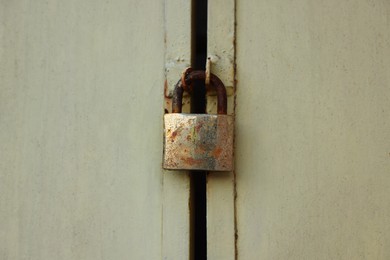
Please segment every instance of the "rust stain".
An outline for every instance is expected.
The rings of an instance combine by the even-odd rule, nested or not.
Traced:
[[[197,165],[202,163],[202,160],[191,158],[193,157],[188,157],[184,158],[181,158],[181,160],[185,162],[185,164],[193,166],[193,165]]]
[[[199,132],[203,126],[203,123],[201,122],[199,122],[196,126],[195,128],[196,132]]]
[[[168,84],[167,79],[165,79],[164,84],[164,107],[165,105],[164,110],[165,114],[167,114],[171,112],[172,100],[172,99],[169,95]]]
[[[213,154],[214,157],[219,157],[223,151],[223,148],[222,150],[219,146],[218,148],[214,149],[212,154]]]
[[[172,133],[170,137],[173,139],[175,139],[178,133],[179,132],[176,131],[172,132]]]

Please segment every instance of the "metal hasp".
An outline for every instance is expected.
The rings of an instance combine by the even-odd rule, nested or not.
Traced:
[[[218,171],[233,171],[233,140],[234,122],[233,117],[227,114],[227,99],[225,87],[219,78],[212,73],[210,77],[210,86],[216,90],[218,102],[217,107],[218,115],[198,114],[182,114],[182,97],[184,91],[191,91],[191,83],[196,80],[205,80],[205,72],[187,70],[176,85],[174,91],[172,103],[172,114],[164,114],[164,155],[163,168],[170,170],[195,170]]]

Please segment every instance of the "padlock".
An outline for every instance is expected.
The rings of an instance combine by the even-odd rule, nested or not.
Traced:
[[[227,99],[225,87],[220,79],[211,73],[210,78],[211,85],[216,90],[218,103],[217,106],[218,115],[204,114],[186,114],[182,113],[182,98],[184,90],[188,91],[188,88],[194,80],[205,80],[205,71],[189,71],[176,85],[174,90],[172,102],[172,113],[164,115],[164,151],[163,168],[170,170],[193,170],[216,171],[233,171],[233,139],[234,121],[232,116],[227,114]]]

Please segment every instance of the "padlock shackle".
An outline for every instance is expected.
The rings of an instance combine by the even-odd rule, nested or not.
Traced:
[[[182,85],[182,83],[181,78],[176,84],[174,89],[172,101],[172,113],[182,113],[182,101],[184,89]]]
[[[189,71],[185,76],[184,82],[185,86],[183,86],[183,81],[179,80],[175,86],[172,102],[172,113],[182,113],[182,99],[184,90],[188,90],[187,86],[192,84],[193,81],[200,80],[205,80],[206,76],[205,71],[197,70],[195,71]],[[222,81],[215,75],[211,73],[210,76],[210,80],[211,84],[210,85],[214,87],[217,93],[217,114],[227,114],[227,100],[226,89]]]

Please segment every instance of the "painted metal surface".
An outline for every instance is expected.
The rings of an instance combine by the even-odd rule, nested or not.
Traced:
[[[191,66],[191,52],[192,48],[191,37],[191,29],[192,31],[191,22],[191,1],[167,0],[164,1],[165,7],[165,47],[166,51],[165,58],[166,86],[165,93],[167,98],[172,98],[174,87],[178,77],[185,68]]]
[[[212,260],[214,259],[235,260],[235,211],[234,207],[235,193],[235,177],[234,172],[220,172],[207,175],[207,257]],[[235,25],[235,0],[208,0],[208,38],[207,51],[211,61],[211,72],[217,76],[224,82],[227,92],[227,115],[234,115],[235,105]],[[217,98],[211,93],[207,98],[207,112],[210,113],[217,111]],[[253,112],[251,112],[246,116],[250,116]]]
[[[322,260],[365,259],[390,259],[390,119],[390,26],[389,22],[390,2],[385,0],[324,1],[241,0],[237,2],[237,80],[236,143],[238,259],[291,260],[314,259]]]
[[[171,241],[175,256],[168,259],[186,259],[185,232],[189,226],[182,224],[188,214],[188,200],[180,204],[184,195],[170,194],[179,191],[183,175],[175,175],[178,185],[162,192],[163,172],[161,168],[163,102],[162,89],[164,78],[164,5],[163,1],[104,0],[0,1],[0,209],[0,260],[54,260],[149,259],[162,259],[163,238],[172,238],[163,245],[168,249]],[[165,199],[177,205],[169,208],[170,219],[165,220],[165,232],[162,237],[162,204]]]
[[[235,25],[235,0],[208,0],[208,31],[207,36],[208,40],[207,47],[208,56],[212,63],[212,72],[219,77],[224,82],[229,96],[234,96],[235,70]]]
[[[189,177],[161,170],[162,100],[157,88],[162,88],[164,56],[164,34],[162,30],[164,5],[149,1],[37,1],[32,4],[27,1],[5,1],[1,2],[0,136],[1,146],[0,180],[0,259],[189,259]],[[389,96],[390,39],[388,19],[390,8],[388,1],[265,1],[241,0],[237,2],[238,50],[238,84],[236,134],[238,259],[389,259],[389,185],[390,119]],[[234,176],[231,172],[208,175],[207,190],[208,259],[234,259]],[[165,1],[166,56],[167,86],[172,90],[177,77],[190,60],[190,1]],[[234,12],[220,11],[234,7],[234,1],[209,0],[210,28],[234,30]],[[218,49],[226,34],[208,40]],[[217,101],[209,96],[208,110],[215,113]],[[212,67],[213,73],[219,76],[218,61]],[[229,99],[228,114],[232,114],[233,100]],[[142,104],[140,96],[151,102]],[[152,78],[149,71],[157,72]]]

